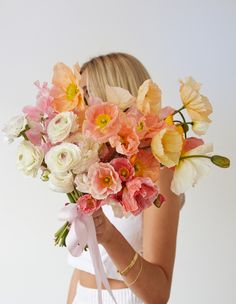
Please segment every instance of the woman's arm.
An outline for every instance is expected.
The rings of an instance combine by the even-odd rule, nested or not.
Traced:
[[[175,257],[177,229],[178,225],[180,205],[180,197],[171,192],[170,185],[173,172],[169,169],[165,168],[161,170],[161,178],[160,191],[165,196],[166,200],[159,209],[154,205],[144,210],[143,219],[143,259],[142,256],[143,268],[141,274],[135,284],[130,287],[135,294],[147,304],[167,304],[170,295],[172,276]],[[129,264],[133,257],[135,252],[133,248],[120,232],[112,225],[110,237],[101,242],[116,266],[117,269],[122,270]],[[138,273],[140,268],[140,259],[124,278],[128,283],[134,280]]]
[[[79,280],[79,271],[78,269],[74,269],[74,270],[71,277],[68,293],[67,300],[67,304],[72,304],[73,301],[76,293],[76,290],[77,284]]]

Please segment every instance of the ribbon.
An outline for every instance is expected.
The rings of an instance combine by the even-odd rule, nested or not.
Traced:
[[[102,304],[102,282],[105,287],[109,293],[115,303],[117,304],[116,300],[113,294],[106,276],[102,262],[96,236],[96,232],[94,223],[93,218],[91,214],[86,214],[81,212],[77,205],[70,203],[63,207],[59,213],[59,219],[70,222],[71,226],[65,241],[68,249],[71,255],[75,257],[79,257],[82,253],[86,244],[88,245],[90,254],[95,272],[95,276],[98,290],[98,303]]]

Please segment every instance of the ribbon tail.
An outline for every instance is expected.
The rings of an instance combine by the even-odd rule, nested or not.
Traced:
[[[96,266],[95,271],[97,272],[96,276],[98,276],[100,283],[102,278],[102,282],[112,298],[115,304],[117,304],[117,302],[113,294],[106,276],[105,273],[101,258],[96,236],[96,232],[94,223],[93,219],[91,215],[89,215],[86,220],[87,220],[88,226],[88,240],[92,248],[91,248],[90,252],[92,260]],[[101,291],[100,288],[98,291],[102,292]]]

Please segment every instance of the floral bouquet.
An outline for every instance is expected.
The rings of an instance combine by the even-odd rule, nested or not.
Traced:
[[[161,107],[161,89],[149,78],[139,88],[137,96],[133,96],[125,88],[106,86],[106,101],[96,96],[87,96],[80,84],[81,76],[79,64],[75,64],[72,70],[63,63],[57,63],[54,67],[51,87],[46,83],[34,82],[38,89],[36,105],[24,107],[22,115],[12,118],[3,130],[10,143],[16,138],[23,138],[18,148],[17,157],[17,168],[27,175],[35,177],[40,170],[42,180],[47,181],[52,190],[68,194],[69,201],[62,209],[59,216],[66,223],[55,233],[55,244],[66,246],[73,256],[78,256],[88,247],[92,256],[96,278],[102,278],[104,285],[110,290],[102,269],[96,238],[95,228],[91,214],[105,204],[110,204],[116,217],[137,215],[152,204],[160,207],[165,200],[159,189],[159,179],[161,167],[168,167],[174,171],[171,186],[171,190],[178,195],[185,192],[190,186],[194,186],[200,178],[208,172],[212,163],[223,168],[229,167],[230,163],[228,158],[212,154],[213,150],[212,144],[206,144],[199,136],[204,135],[211,121],[208,116],[212,113],[212,107],[207,97],[200,93],[200,84],[190,77],[180,81],[180,96],[182,103],[181,108]],[[191,129],[198,136],[186,136]],[[190,121],[182,113],[186,110]]]

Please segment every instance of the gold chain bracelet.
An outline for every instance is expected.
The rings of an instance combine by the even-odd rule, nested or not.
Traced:
[[[143,267],[142,259],[140,260],[141,262],[141,266],[139,271],[136,277],[131,283],[125,282],[125,284],[129,287],[135,283],[138,279],[142,271],[142,265]]]
[[[119,272],[120,274],[125,276],[132,267],[133,267],[137,260],[139,255],[138,252],[135,252],[135,254],[132,260],[128,266],[123,270],[122,271],[118,270],[117,269],[118,274]]]

